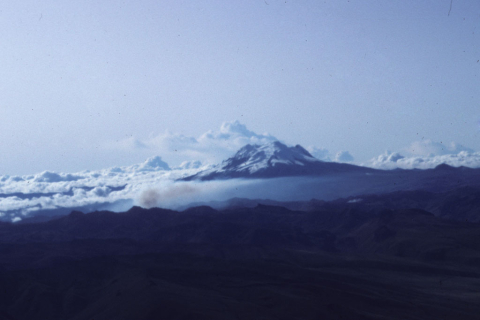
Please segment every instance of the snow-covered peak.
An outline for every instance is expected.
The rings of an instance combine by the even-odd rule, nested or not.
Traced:
[[[367,172],[375,170],[347,164],[322,161],[314,157],[305,149],[299,145],[293,147],[289,147],[278,141],[273,141],[261,145],[253,144],[248,144],[243,147],[232,157],[209,169],[203,170],[193,175],[180,179],[185,181],[198,180],[231,179],[229,178],[269,178],[299,176],[311,176],[340,174],[350,172]]]
[[[251,145],[249,144],[243,147],[232,157],[224,161],[221,166],[221,170],[225,170],[246,171],[252,173],[262,169],[275,166],[279,164],[290,165],[298,165],[303,166],[307,163],[315,162],[319,162],[319,160],[313,157],[309,152],[299,145],[293,147],[289,147],[278,141],[274,141],[261,145]]]

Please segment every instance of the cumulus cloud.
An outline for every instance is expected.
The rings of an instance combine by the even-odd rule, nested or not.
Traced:
[[[210,130],[197,137],[186,136],[182,134],[174,133],[168,130],[161,134],[142,140],[131,137],[121,141],[110,143],[109,148],[115,148],[127,152],[145,155],[146,158],[151,154],[161,154],[168,162],[172,164],[174,169],[192,169],[217,164],[235,154],[239,149],[248,144],[254,145],[263,144],[274,141],[279,140],[274,136],[268,133],[264,133],[260,134],[250,130],[243,124],[238,121],[225,122],[216,130]],[[306,148],[316,159],[324,161],[350,162],[354,159],[348,152],[332,153],[327,149],[314,146],[310,146]]]
[[[46,171],[36,175],[14,176],[0,176],[0,219],[6,219],[21,218],[30,216],[41,210],[54,210],[60,208],[76,208],[88,206],[94,209],[105,204],[102,208],[113,210],[125,210],[129,208],[120,206],[110,207],[109,204],[127,203],[126,199],[132,201],[145,189],[195,173],[200,169],[185,169],[171,170],[167,163],[159,157],[150,157],[143,163],[122,167],[115,167],[94,171],[84,171],[73,174],[54,173]]]
[[[413,142],[410,146],[405,149],[406,152],[412,155],[417,156],[427,157],[435,156],[451,154],[457,154],[463,151],[473,153],[473,150],[462,145],[454,142],[447,143],[439,142],[435,142],[426,138],[425,140],[417,141]]]
[[[129,150],[135,150],[148,149],[147,145],[144,144],[144,143],[132,136],[132,137],[127,138],[116,142],[116,147],[120,149]]]
[[[441,164],[445,164],[456,167],[465,166],[465,167],[480,168],[480,152],[475,152],[471,149],[453,142],[446,144],[439,142],[434,142],[430,140],[415,141],[408,147],[404,149],[408,156],[401,155],[400,153],[387,151],[383,154],[370,160],[365,165],[380,169],[393,169],[397,168],[406,169],[431,169]]]
[[[249,140],[251,144],[261,143],[267,141],[274,141],[278,139],[267,133],[262,134],[258,134],[254,132],[247,129],[245,125],[236,120],[232,122],[224,122],[221,126],[219,131],[213,131],[211,130],[203,134],[198,140],[203,141],[214,140],[212,141],[221,140],[229,140],[229,141],[238,139],[242,140],[247,139]]]
[[[335,161],[338,162],[353,162],[354,159],[352,155],[347,151],[339,151],[335,156]]]
[[[139,140],[132,137],[116,142],[111,142],[110,148],[114,147],[119,150],[127,151],[142,152],[142,154],[160,154],[176,166],[185,161],[200,161],[204,164],[215,164],[234,154],[237,150],[247,144],[262,144],[271,141],[277,140],[277,138],[267,133],[262,134],[258,134],[250,130],[243,124],[238,121],[224,122],[218,130],[210,130],[197,137],[191,137],[171,132],[167,130],[165,133],[154,136],[144,140]]]
[[[328,149],[316,147],[314,146],[310,146],[306,148],[312,155],[313,156],[318,159],[323,161],[332,162],[352,162],[354,161],[354,157],[347,151],[340,151],[336,153],[332,154]]]
[[[171,170],[168,164],[162,160],[160,156],[155,156],[147,159],[144,163],[139,166],[139,171],[148,171],[167,170]]]
[[[195,161],[185,161],[181,163],[178,167],[175,167],[175,169],[181,169],[179,170],[186,169],[199,169],[203,167],[203,165],[201,161],[197,160]]]
[[[151,158],[143,163],[124,167],[115,167],[94,171],[84,171],[73,174],[79,179],[37,179],[39,175],[23,176],[18,179],[10,179],[13,177],[0,177],[0,219],[16,222],[35,215],[41,211],[50,210],[66,213],[73,209],[81,208],[86,211],[101,210],[123,211],[127,210],[133,205],[140,205],[146,207],[159,206],[169,208],[173,208],[193,202],[218,199],[218,197],[225,199],[237,196],[241,187],[244,192],[252,192],[249,186],[255,181],[245,180],[234,181],[188,182],[177,182],[181,178],[195,173],[204,167],[166,170],[160,158]],[[57,175],[61,177],[66,177],[65,173]]]
[[[71,181],[75,181],[81,179],[83,177],[70,174],[60,174],[53,172],[45,171],[35,176],[33,180],[35,182],[52,182]]]
[[[330,153],[327,149],[323,148],[319,148],[314,146],[310,146],[306,148],[309,153],[316,158],[323,161],[331,161]]]

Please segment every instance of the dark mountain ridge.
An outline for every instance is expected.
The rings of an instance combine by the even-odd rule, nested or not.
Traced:
[[[292,210],[309,212],[333,210],[338,212],[338,208],[345,207],[351,207],[360,208],[365,211],[372,209],[376,210],[383,209],[419,209],[427,211],[442,219],[473,222],[480,222],[480,187],[475,186],[464,186],[450,190],[439,192],[434,192],[423,190],[417,190],[397,191],[380,194],[368,194],[352,196],[329,201],[314,199],[306,201],[279,201],[266,199],[233,198],[223,201],[196,202],[183,207],[182,211],[193,206],[208,206],[218,210],[223,210],[229,208],[235,209],[243,207],[252,208],[260,204],[274,206],[281,206]]]
[[[446,219],[440,213],[435,215],[424,208],[446,208],[459,215],[467,208],[471,215],[478,209],[478,188],[461,188],[446,194],[411,191],[325,201],[292,202],[284,203],[256,204],[252,207],[242,206],[239,198],[235,206],[218,210],[208,206],[198,206],[179,211],[156,208],[144,209],[136,206],[123,213],[100,211],[84,214],[78,210],[49,222],[16,224],[0,222],[0,319],[70,319],[74,320],[111,319],[438,319],[479,319],[478,293],[480,289],[480,224]]]
[[[217,210],[207,206],[193,207],[181,212],[159,208],[145,209],[133,206],[128,212],[116,213],[106,211],[94,212],[86,214],[76,211],[66,216],[43,223],[20,224],[0,223],[0,243],[50,243],[75,241],[89,239],[129,239],[141,242],[184,244],[237,245],[285,247],[342,252],[343,239],[354,240],[356,250],[360,253],[371,253],[380,252],[380,243],[365,245],[366,238],[358,235],[366,233],[373,237],[381,228],[395,231],[395,236],[403,229],[423,230],[418,239],[410,236],[409,241],[423,242],[427,240],[443,238],[451,232],[451,241],[456,242],[457,236],[477,239],[480,250],[480,224],[442,219],[423,209],[411,207],[404,203],[405,199],[415,199],[412,195],[408,197],[394,194],[384,197],[388,203],[386,207],[376,196],[364,197],[366,202],[350,203],[348,199],[329,202],[319,202],[308,211],[292,210],[282,206],[258,204],[254,207],[240,207]],[[432,201],[446,199],[449,204],[457,194],[457,200],[463,198],[462,193],[458,191],[448,196],[433,194],[428,206],[432,206]],[[325,246],[325,237],[332,239],[329,246]],[[478,198],[471,204],[478,208]],[[425,233],[432,233],[431,237],[424,239]],[[396,252],[387,252],[395,257]]]

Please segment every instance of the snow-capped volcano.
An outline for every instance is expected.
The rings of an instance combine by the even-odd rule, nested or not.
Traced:
[[[309,152],[299,145],[292,147],[288,147],[278,141],[261,145],[251,145],[249,144],[243,147],[236,153],[234,157],[228,159],[222,163],[221,169],[226,170],[233,170],[239,172],[243,172],[252,174],[258,171],[260,171],[269,167],[274,167],[280,165],[298,165],[303,166],[306,164],[320,161],[312,156]]]
[[[309,152],[299,145],[293,147],[289,147],[279,141],[275,141],[261,145],[247,145],[238,150],[235,155],[209,170],[202,171],[192,176],[187,177],[181,180],[206,180],[236,178],[266,178],[286,176],[309,175],[315,175],[341,172],[346,171],[350,172],[362,169],[371,170],[366,168],[345,164],[326,162],[321,161],[312,156]]]

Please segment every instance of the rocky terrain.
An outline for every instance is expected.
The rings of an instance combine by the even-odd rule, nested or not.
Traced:
[[[148,210],[137,207],[123,213],[103,211],[86,214],[77,211],[50,221],[38,223],[0,224],[0,319],[332,319],[477,319],[480,312],[480,225],[465,219],[450,219],[455,214],[473,217],[478,211],[478,189],[465,190],[460,189],[447,194],[410,192],[326,201],[242,205],[238,203],[218,210],[207,206],[199,206],[177,211],[154,208]]]

